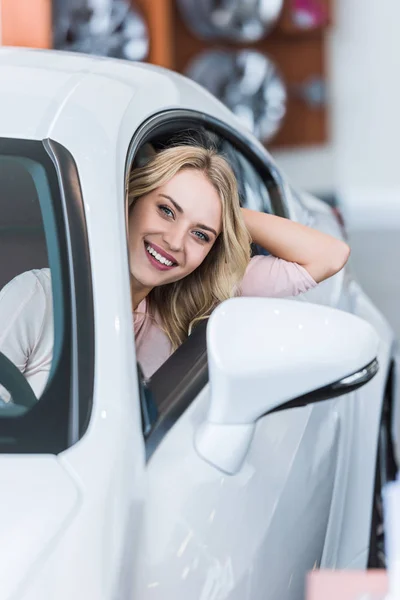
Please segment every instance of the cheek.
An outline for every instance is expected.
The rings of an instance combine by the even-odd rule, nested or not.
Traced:
[[[190,258],[188,261],[188,266],[190,266],[190,270],[192,271],[202,264],[202,263],[208,255],[212,248],[213,247],[207,246],[201,246],[196,243],[196,247],[192,247],[190,253]]]
[[[130,241],[135,243],[135,239],[142,231],[146,230],[147,222],[149,219],[148,211],[143,203],[139,200],[131,209],[128,217],[129,231]]]

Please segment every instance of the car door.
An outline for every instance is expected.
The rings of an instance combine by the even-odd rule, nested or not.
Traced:
[[[373,497],[375,493],[375,465],[378,441],[378,428],[386,399],[392,382],[391,365],[395,351],[393,347],[393,333],[389,325],[355,278],[351,262],[344,269],[304,295],[305,300],[315,303],[333,306],[354,314],[368,321],[380,335],[381,343],[378,357],[379,363],[379,373],[373,382],[349,395],[343,395],[334,401],[341,425],[341,445],[343,450],[347,445],[348,451],[343,451],[335,484],[338,493],[334,493],[334,498],[331,509],[331,522],[336,524],[335,531],[332,527],[329,533],[323,560],[323,566],[331,566],[332,562],[338,567],[362,568],[367,564],[370,544],[370,528],[376,526],[371,508],[374,502],[365,502],[365,498]],[[289,198],[296,218],[301,222],[323,232],[345,240],[347,236],[342,222],[338,218],[336,211],[328,204],[306,193],[300,193],[292,189]],[[394,407],[396,401],[392,399]]]
[[[209,396],[204,344],[193,348],[193,339],[189,339],[151,379],[158,390],[158,415],[146,440],[147,452],[147,494],[143,515],[137,567],[136,595],[143,599],[185,598],[242,600],[248,598],[259,600],[269,597],[291,600],[302,596],[306,571],[318,566],[322,557],[329,516],[339,448],[339,421],[331,403],[295,409],[272,415],[260,420],[244,464],[238,473],[229,476],[200,457],[196,449],[196,436],[207,415]],[[284,195],[267,161],[267,156],[254,156],[254,150],[230,128],[213,120],[210,127],[231,163],[237,177],[243,206],[263,199],[261,208],[285,213],[285,207],[276,200]],[[185,116],[179,110],[179,120],[174,121],[174,111],[169,111],[162,122],[164,134],[167,127],[185,129]],[[186,114],[188,124],[196,123],[196,114]],[[252,399],[250,388],[247,400]]]
[[[368,388],[362,388],[355,393],[345,394],[321,406],[314,406],[311,410],[324,412],[328,421],[335,420],[340,426],[339,452],[330,508],[329,522],[321,564],[325,568],[331,568],[336,565],[342,550],[346,527],[342,517],[346,514],[346,495],[351,488],[351,479],[352,455],[351,448],[356,437],[357,424],[360,420],[359,411],[365,412],[364,405],[371,406],[371,399],[368,393]],[[282,176],[285,190],[286,212],[293,219],[303,224],[340,239],[345,240],[344,230],[330,206],[326,203],[306,193],[296,191],[287,184]],[[295,298],[297,301],[308,302],[329,306],[358,314],[352,289],[354,282],[347,266],[337,274],[321,283],[315,288]],[[247,184],[252,183],[252,195],[264,198],[261,210],[273,212],[273,205],[262,190],[264,182],[253,172],[247,160]],[[387,363],[387,358],[380,357],[383,368]],[[375,325],[375,321],[370,316],[369,321]]]

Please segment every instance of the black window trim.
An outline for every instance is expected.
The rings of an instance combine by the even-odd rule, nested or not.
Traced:
[[[272,160],[268,162],[268,157],[251,138],[244,135],[225,122],[213,116],[197,111],[189,109],[168,109],[151,116],[137,129],[131,141],[128,151],[125,169],[125,181],[128,175],[130,167],[139,148],[144,144],[161,133],[169,131],[180,131],[201,126],[223,137],[247,158],[265,184],[271,197],[271,203],[276,215],[289,218],[289,213],[285,181]]]
[[[142,407],[142,414],[154,414],[153,424],[146,423],[145,441],[146,457],[148,461],[162,440],[208,382],[208,371],[206,345],[206,327],[207,321],[203,321],[186,340],[153,375],[149,380],[139,382],[141,402],[150,402],[152,407]],[[275,214],[289,219],[289,213],[284,180],[274,164],[252,139],[235,130],[232,126],[210,115],[198,111],[186,109],[169,109],[150,116],[137,130],[132,139],[128,150],[125,168],[125,182],[139,148],[156,137],[169,132],[174,133],[201,127],[223,137],[245,156],[267,187]]]
[[[71,371],[72,383],[69,428],[69,446],[75,444],[85,433],[89,424],[93,402],[94,374],[95,362],[94,323],[94,309],[91,267],[88,234],[81,186],[77,166],[70,152],[61,144],[50,139],[46,139],[43,143],[56,169],[61,192],[62,206],[65,218],[69,263],[71,314],[72,318],[71,329],[72,338],[71,343]]]
[[[83,436],[88,426],[92,408],[94,377],[94,324],[93,297],[88,238],[79,176],[75,162],[70,152],[62,145],[51,139],[39,140],[13,139],[2,137],[0,141],[0,153],[13,156],[30,158],[44,167],[51,194],[51,205],[49,209],[55,224],[56,253],[59,259],[54,275],[59,278],[59,286],[53,288],[53,298],[57,303],[57,293],[64,307],[61,324],[63,336],[59,360],[40,399],[32,409],[14,416],[0,418],[0,453],[44,453],[57,454],[71,446]],[[50,268],[55,257],[49,256]]]
[[[146,457],[148,461],[161,441],[198,395],[209,381],[207,356],[206,335],[207,320],[202,320],[188,338],[167,360],[144,385],[145,389],[144,395],[151,404],[155,406],[153,426],[145,437]]]

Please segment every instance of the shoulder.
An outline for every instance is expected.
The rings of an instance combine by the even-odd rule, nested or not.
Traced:
[[[27,271],[17,276],[4,287],[0,294],[0,349],[5,354],[24,372],[30,357],[44,331],[51,333],[52,321],[51,281],[48,269]]]
[[[241,294],[247,296],[260,296],[283,297],[293,296],[303,293],[317,285],[314,280],[304,267],[296,263],[287,261],[277,257],[271,255],[267,256],[256,256],[251,259],[240,287]]]
[[[50,269],[35,269],[20,274],[15,277],[8,283],[3,288],[0,293],[0,299],[6,296],[14,296],[18,295],[21,299],[25,297],[44,294],[44,295],[51,294],[51,282]]]
[[[47,300],[52,298],[52,287],[51,272],[49,268],[45,268],[41,269],[36,269],[29,272],[36,280],[36,287],[39,293],[44,295]]]
[[[0,317],[3,322],[7,319],[25,318],[33,322],[42,321],[48,307],[52,307],[52,295],[50,269],[35,270],[27,271],[15,277],[0,291]]]

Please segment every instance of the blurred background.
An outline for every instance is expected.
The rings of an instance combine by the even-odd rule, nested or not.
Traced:
[[[196,80],[221,99],[268,148],[293,184],[322,198],[342,210],[352,248],[351,266],[368,293],[386,315],[400,337],[400,315],[396,305],[400,294],[400,181],[397,146],[399,138],[400,73],[400,2],[395,0],[201,0],[0,0],[1,44],[53,48],[149,62],[179,71]]]

